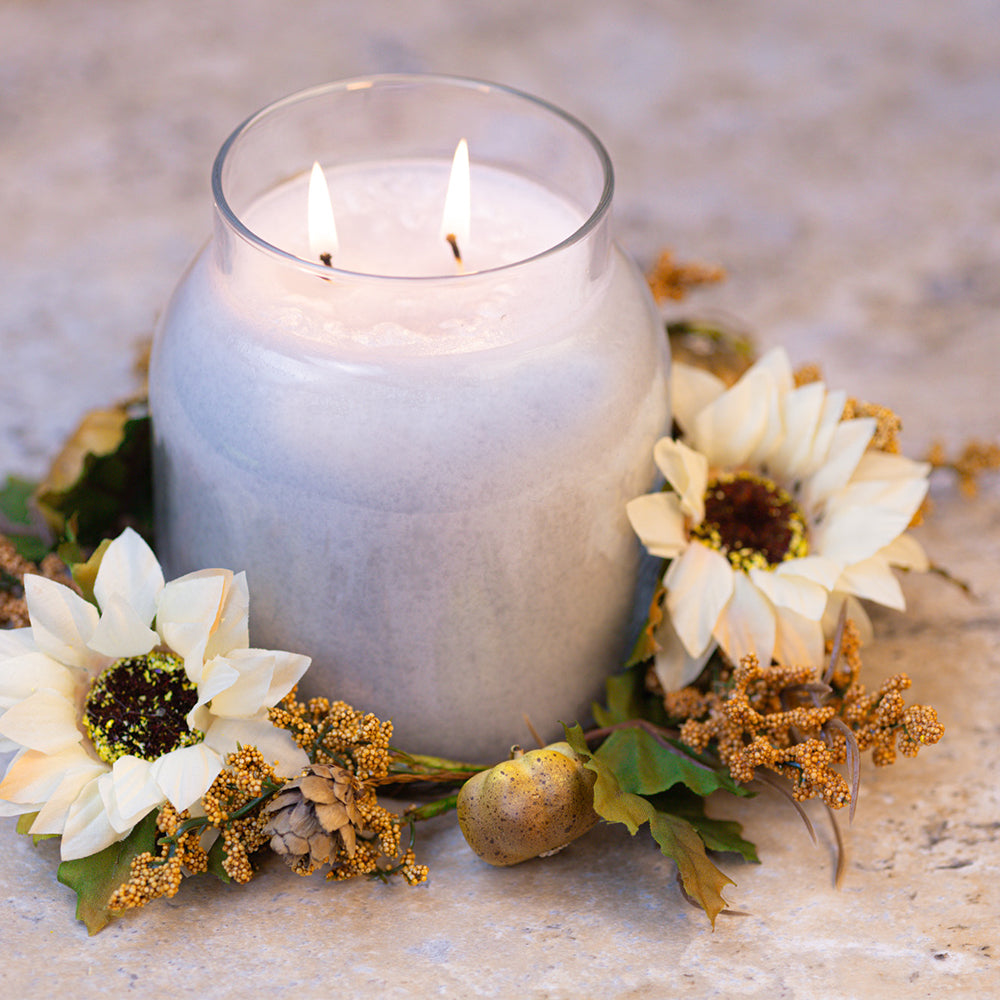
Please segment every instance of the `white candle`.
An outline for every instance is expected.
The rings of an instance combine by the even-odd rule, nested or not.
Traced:
[[[156,343],[150,380],[156,443],[160,556],[173,574],[212,564],[247,570],[253,598],[252,641],[309,653],[315,660],[304,687],[394,718],[399,746],[486,761],[526,736],[524,713],[550,736],[556,721],[582,718],[627,649],[638,550],[624,519],[624,503],[652,483],[651,445],[667,424],[664,340],[636,272],[596,227],[572,240],[590,218],[579,206],[529,176],[473,161],[471,227],[461,276],[439,230],[449,158],[364,159],[326,168],[340,242],[332,270],[291,260],[225,227],[179,287]],[[242,228],[288,255],[309,258],[305,163],[300,176],[250,201],[239,216]]]

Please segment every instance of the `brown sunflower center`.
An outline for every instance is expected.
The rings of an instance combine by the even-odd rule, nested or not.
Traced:
[[[692,535],[726,556],[734,568],[746,571],[754,567],[765,569],[773,568],[783,561],[808,555],[808,545],[805,519],[799,507],[788,493],[772,481],[750,473],[741,472],[719,476],[709,482],[705,495],[705,515],[702,523],[692,531]]]
[[[205,733],[188,728],[185,717],[197,702],[197,687],[187,678],[181,658],[169,653],[152,652],[141,656],[119,659],[100,674],[92,684],[85,703],[83,724],[99,756],[110,765],[124,755],[133,755],[152,762],[169,751],[201,742]]]

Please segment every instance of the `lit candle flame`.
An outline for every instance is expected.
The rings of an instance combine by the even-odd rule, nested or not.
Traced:
[[[318,162],[314,162],[309,184],[308,197],[308,230],[310,251],[312,256],[319,259],[328,266],[332,266],[332,257],[340,248],[329,190],[323,171]]]
[[[469,155],[467,141],[463,138],[458,143],[453,159],[442,218],[441,237],[449,243],[458,264],[462,265],[461,246],[467,246],[469,241],[471,206]]]

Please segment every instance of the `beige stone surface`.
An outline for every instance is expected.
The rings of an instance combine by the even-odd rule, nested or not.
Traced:
[[[728,267],[729,283],[692,301],[690,309],[736,315],[767,345],[785,343],[795,361],[822,360],[832,385],[890,404],[905,416],[904,446],[917,455],[937,436],[956,447],[968,436],[1000,438],[998,307],[1000,244],[1000,6],[992,0],[908,0],[898,3],[617,2],[263,2],[6,0],[0,17],[0,469],[35,476],[84,409],[132,391],[131,357],[210,224],[208,171],[219,144],[238,122],[266,102],[307,85],[372,71],[438,71],[493,79],[534,92],[575,112],[604,139],[617,166],[619,237],[646,263],[663,244]],[[761,851],[761,867],[722,860],[737,883],[729,898],[742,915],[720,917],[715,931],[681,899],[672,870],[647,837],[604,826],[552,860],[496,871],[478,862],[448,819],[422,832],[419,858],[432,866],[430,884],[417,889],[296,879],[274,862],[242,891],[202,879],[90,940],[73,918],[73,894],[55,882],[56,850],[15,836],[11,820],[0,821],[0,984],[4,996],[341,996],[909,998],[994,995],[1000,895],[997,680],[1000,673],[1000,485],[994,477],[975,503],[959,499],[945,479],[935,483],[935,515],[919,534],[934,559],[973,584],[973,599],[934,577],[907,580],[908,613],[877,615],[878,639],[865,659],[875,677],[906,668],[918,700],[935,704],[948,729],[944,743],[888,770],[866,767],[843,886],[831,887],[832,833],[817,809],[815,847],[790,809],[778,799],[712,803],[714,814],[738,817]]]

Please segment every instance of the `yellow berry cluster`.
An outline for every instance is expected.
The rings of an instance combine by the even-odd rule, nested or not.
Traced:
[[[391,720],[382,721],[373,714],[358,711],[343,701],[330,702],[327,698],[313,698],[308,703],[297,702],[294,690],[270,712],[270,720],[274,725],[288,730],[297,744],[317,763],[337,764],[346,768],[362,780],[377,780],[387,777],[391,763],[390,744],[393,729]]]
[[[978,483],[980,475],[1000,470],[1000,443],[972,439],[966,442],[958,455],[953,460],[947,457],[943,445],[939,442],[934,444],[927,458],[934,468],[950,469],[957,475],[960,491],[966,496],[972,498],[978,494]]]
[[[744,657],[736,668],[723,667],[708,690],[691,687],[663,695],[668,716],[680,723],[680,738],[699,753],[712,748],[737,782],[746,783],[754,779],[758,768],[766,768],[789,779],[796,801],[819,797],[834,809],[848,804],[852,799],[851,784],[836,768],[846,764],[856,771],[859,753],[870,750],[875,765],[893,764],[898,752],[913,757],[921,747],[938,742],[945,731],[932,707],[905,704],[901,693],[911,685],[905,673],[892,676],[870,695],[859,681],[861,666],[858,632],[850,621],[843,630],[840,657],[821,679],[813,668],[760,664],[753,655]]]
[[[185,821],[191,818],[187,811],[179,812],[168,803],[161,810],[157,818],[157,829],[169,839],[163,846],[158,856],[144,851],[131,860],[129,880],[112,893],[108,906],[110,910],[119,912],[143,906],[154,898],[173,897],[179,889],[186,870],[189,875],[207,871],[208,858],[200,843],[200,826],[178,833]]]
[[[943,735],[944,729],[932,707],[918,705],[906,706],[901,692],[910,687],[911,681],[906,674],[897,674],[890,677],[871,695],[866,694],[863,684],[854,685],[853,697],[845,703],[843,714],[844,720],[854,732],[861,751],[871,749],[873,762],[882,766],[894,763],[898,752],[908,757],[915,757],[920,747],[937,743]]]

